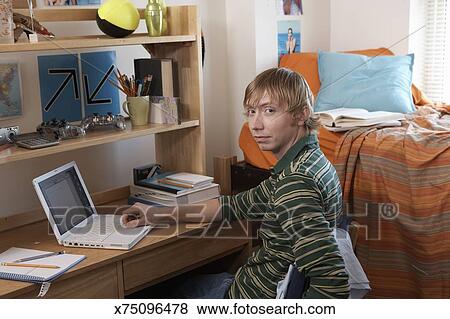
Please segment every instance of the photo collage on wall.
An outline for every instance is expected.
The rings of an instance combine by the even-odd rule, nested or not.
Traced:
[[[302,0],[277,0],[277,15],[278,55],[279,61],[283,55],[301,52],[302,47],[301,26],[301,15],[303,15],[303,5]]]
[[[99,5],[101,4],[101,0],[37,0],[37,3],[38,7],[43,6],[76,6],[95,5]]]

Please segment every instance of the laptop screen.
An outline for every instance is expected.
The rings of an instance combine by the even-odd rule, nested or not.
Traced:
[[[63,171],[38,183],[38,185],[44,197],[51,214],[60,233],[62,235],[93,214],[88,198],[84,190],[81,182],[74,167],[71,167]]]

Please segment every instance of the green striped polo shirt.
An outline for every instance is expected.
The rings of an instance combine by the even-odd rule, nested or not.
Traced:
[[[220,200],[223,219],[228,221],[240,219],[263,221],[257,235],[262,239],[262,244],[249,258],[246,264],[237,271],[235,279],[228,292],[228,298],[275,298],[277,283],[285,277],[290,264],[295,262],[300,272],[302,271],[309,280],[309,287],[304,294],[303,298],[347,298],[349,293],[348,276],[345,270],[343,260],[332,232],[342,213],[342,194],[339,180],[334,168],[321,151],[315,133],[302,138],[292,146],[271,171],[271,176],[253,189],[231,196],[222,196]]]

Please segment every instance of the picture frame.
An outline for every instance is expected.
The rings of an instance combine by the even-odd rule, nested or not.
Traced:
[[[36,6],[39,8],[44,8],[48,9],[53,8],[67,7],[96,6],[100,6],[102,2],[102,0],[36,0]]]
[[[277,21],[278,26],[277,35],[278,51],[278,55],[279,59],[284,55],[293,53],[297,53],[301,52],[302,47],[301,26],[301,19],[297,18],[289,19],[283,19]]]
[[[19,117],[23,115],[23,107],[22,84],[20,66],[19,62],[15,61],[0,61],[0,120],[15,118]]]
[[[303,15],[304,10],[303,9],[303,4],[302,0],[274,0],[276,1],[276,5],[277,15],[280,16],[296,16]]]

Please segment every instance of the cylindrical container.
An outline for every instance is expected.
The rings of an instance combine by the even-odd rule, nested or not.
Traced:
[[[164,21],[163,9],[159,1],[160,0],[149,0],[146,8],[144,17],[147,25],[148,35],[151,37],[161,36],[163,31],[163,19]]]
[[[5,44],[14,43],[13,24],[12,0],[0,0],[0,43]]]
[[[148,123],[150,108],[150,101],[149,96],[139,96],[137,97],[127,97],[127,100],[123,104],[122,109],[123,107],[124,112],[130,116],[132,126],[138,126],[145,125]]]

